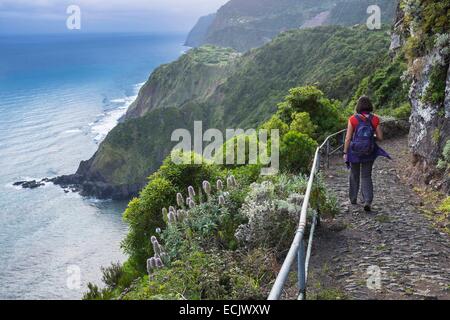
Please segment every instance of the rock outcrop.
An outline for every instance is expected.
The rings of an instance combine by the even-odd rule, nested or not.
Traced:
[[[433,187],[448,186],[445,191],[449,191],[450,184],[448,180],[448,175],[444,175],[436,169],[436,165],[441,156],[445,145],[450,138],[450,77],[448,47],[445,52],[437,43],[437,39],[441,34],[427,34],[429,44],[427,48],[416,49],[407,51],[410,66],[407,75],[412,81],[409,93],[409,97],[412,107],[412,113],[410,118],[411,128],[409,136],[409,143],[413,157],[412,163],[411,178],[415,180],[419,180],[427,184],[434,183]],[[411,12],[404,13],[403,6],[398,6],[395,26],[393,30],[391,47],[392,53],[403,54],[402,47],[413,47],[416,42],[424,41],[419,37],[424,37],[422,29],[423,16],[428,5],[424,0],[415,8],[408,1],[404,1],[403,5]],[[450,43],[444,43],[443,46],[450,45]],[[429,24],[436,22],[430,20]],[[411,15],[405,18],[407,14]]]

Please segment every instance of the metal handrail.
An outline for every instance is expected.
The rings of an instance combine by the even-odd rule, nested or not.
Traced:
[[[316,150],[307,187],[302,206],[298,227],[296,231],[294,239],[287,255],[269,295],[268,300],[277,300],[281,297],[283,288],[288,278],[292,266],[297,258],[298,265],[297,270],[298,276],[299,294],[298,298],[301,300],[306,299],[306,290],[307,274],[312,246],[312,242],[314,231],[319,219],[319,213],[315,212],[313,218],[307,250],[305,252],[305,244],[304,235],[307,222],[307,215],[311,193],[313,187],[314,179],[320,170],[321,152],[325,149],[327,164],[329,167],[329,156],[341,149],[344,143],[346,130],[345,129],[328,136],[325,140]],[[343,134],[343,138],[339,143],[339,147],[331,151],[331,139],[341,134]]]

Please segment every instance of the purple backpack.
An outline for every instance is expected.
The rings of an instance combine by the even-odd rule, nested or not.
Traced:
[[[356,128],[350,147],[353,154],[357,156],[370,156],[374,152],[375,146],[375,131],[372,124],[373,115],[371,114],[367,117],[366,121],[363,120],[360,114],[354,115],[358,121],[358,125]]]

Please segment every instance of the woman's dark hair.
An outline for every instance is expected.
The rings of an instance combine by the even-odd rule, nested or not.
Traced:
[[[360,114],[364,112],[369,113],[373,112],[374,109],[371,101],[369,97],[365,96],[361,96],[358,101],[356,109],[356,113]]]

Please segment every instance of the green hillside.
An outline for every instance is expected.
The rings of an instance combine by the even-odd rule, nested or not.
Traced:
[[[179,127],[192,130],[193,120],[203,120],[206,131],[208,126],[216,128],[255,127],[270,117],[276,110],[277,105],[292,87],[315,84],[330,98],[342,101],[344,105],[353,95],[360,81],[378,66],[386,61],[389,38],[385,30],[376,32],[368,31],[363,28],[323,27],[315,29],[290,31],[282,34],[269,44],[239,57],[223,49],[208,47],[191,51],[172,64],[162,67],[155,72],[141,91],[136,103],[130,110],[130,115],[139,110],[137,119],[131,117],[111,131],[93,158],[81,166],[77,173],[87,191],[101,197],[126,198],[130,196],[128,185],[133,185],[132,191],[146,185],[146,177],[157,169],[174,145],[170,142],[171,132]]]

